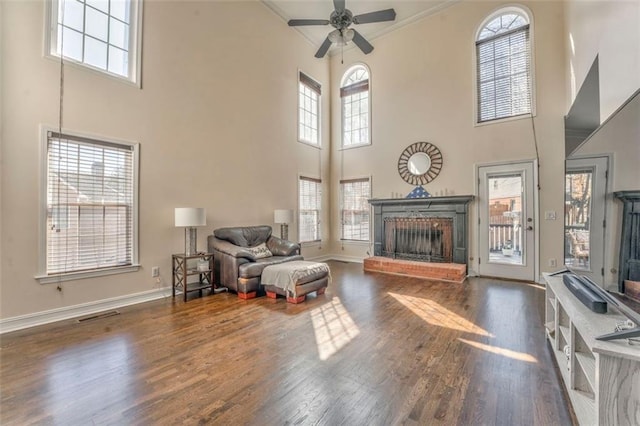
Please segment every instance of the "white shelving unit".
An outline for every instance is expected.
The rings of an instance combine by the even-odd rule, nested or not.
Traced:
[[[591,311],[585,306],[567,289],[562,280],[562,276],[551,276],[544,274],[547,282],[545,297],[545,326],[547,337],[550,342],[566,388],[578,420],[581,425],[640,425],[640,346],[629,345],[626,340],[619,340],[606,342],[595,340],[597,336],[612,332],[617,323],[626,319],[609,305],[609,312],[605,314],[598,314]]]

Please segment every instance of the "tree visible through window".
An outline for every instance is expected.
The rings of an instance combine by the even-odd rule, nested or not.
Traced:
[[[137,60],[138,17],[140,0],[51,0],[50,5],[51,24],[49,53],[56,56],[62,55],[64,58],[116,76],[136,82]]]
[[[482,122],[532,113],[530,30],[529,19],[526,13],[519,9],[509,8],[501,11],[491,19],[481,28],[476,41],[478,122]]]
[[[370,227],[370,209],[368,201],[371,196],[371,190],[370,181],[368,178],[340,180],[341,200],[341,239],[346,240],[369,241]]]
[[[320,218],[321,210],[321,180],[307,177],[299,177],[299,242],[306,242],[321,241],[321,236]]]
[[[47,133],[46,251],[46,275],[52,275],[125,266],[131,266],[134,262],[135,239],[134,224],[136,217],[134,172],[136,159],[136,146],[119,144],[52,132]]]
[[[348,147],[367,144],[370,144],[370,123],[369,71],[362,65],[356,65],[348,70],[344,75],[340,91],[342,106],[342,147]]]

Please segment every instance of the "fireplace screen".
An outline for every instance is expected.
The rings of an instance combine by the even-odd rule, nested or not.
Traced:
[[[453,218],[427,217],[389,217],[384,219],[384,239],[382,247],[382,255],[387,257],[434,262],[452,262],[453,256]]]

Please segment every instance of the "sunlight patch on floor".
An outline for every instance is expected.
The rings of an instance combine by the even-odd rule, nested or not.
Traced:
[[[458,340],[475,348],[499,355],[517,360],[522,361],[533,363],[537,363],[539,361],[535,357],[529,354],[521,352],[514,351],[507,349],[485,344],[478,342],[467,340],[462,338],[458,338]]]
[[[350,316],[347,310],[341,303],[339,298],[335,297],[328,303],[311,311],[310,315],[312,320],[320,360],[326,360],[336,353],[358,335],[360,331]]]
[[[418,316],[429,324],[433,325],[489,337],[494,337],[492,334],[481,328],[457,314],[447,309],[436,302],[428,299],[421,298],[393,293],[387,293]]]

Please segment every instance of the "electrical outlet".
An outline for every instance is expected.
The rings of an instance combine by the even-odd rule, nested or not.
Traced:
[[[556,212],[554,211],[545,211],[545,220],[556,220]]]
[[[151,276],[155,278],[155,277],[159,277],[160,273],[159,271],[159,267],[157,266],[153,266],[152,269]]]
[[[551,267],[555,267],[557,266],[557,262],[555,258],[553,258],[548,260],[548,266]]]

